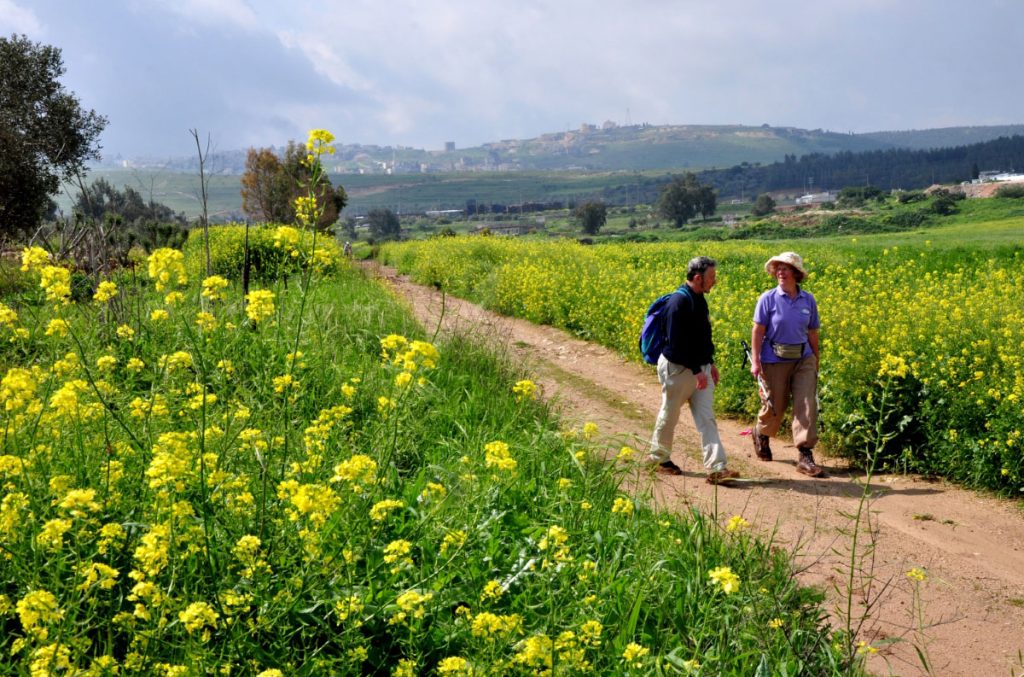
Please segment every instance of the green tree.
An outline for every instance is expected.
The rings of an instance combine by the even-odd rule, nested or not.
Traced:
[[[595,235],[605,224],[607,220],[607,209],[605,203],[598,201],[588,201],[577,207],[574,211],[574,216],[581,226],[584,233],[591,235]]]
[[[367,214],[368,225],[371,236],[376,240],[389,240],[398,239],[401,231],[400,221],[397,215],[389,209],[385,208],[376,208],[370,210]]]
[[[694,173],[690,172],[681,177],[677,178],[662,188],[657,205],[658,213],[673,222],[674,227],[680,228],[690,219],[699,214],[706,218],[715,212],[717,205],[717,200],[715,192],[711,185],[700,183]]]
[[[241,179],[243,210],[254,219],[271,222],[295,223],[294,199],[308,195],[311,171],[307,161],[306,145],[290,141],[281,160],[271,149],[249,149],[246,161],[246,169]],[[316,226],[322,231],[333,226],[347,202],[347,195],[342,186],[333,187],[326,176],[317,187],[315,195],[323,213]]]
[[[701,184],[699,188],[698,195],[699,204],[698,209],[703,219],[713,216],[717,208],[717,194],[714,188],[708,184]]]
[[[250,148],[247,154],[245,169],[240,181],[243,212],[252,218],[259,221],[283,223],[289,221],[292,216],[290,201],[292,193],[291,186],[282,164],[272,150],[265,148],[258,149]]]
[[[754,217],[762,217],[767,215],[773,213],[776,207],[776,201],[767,193],[762,193],[756,198],[751,212]]]
[[[344,237],[350,240],[357,240],[356,221],[355,217],[349,216],[344,219],[341,223],[341,232]]]
[[[0,38],[0,234],[11,235],[33,231],[52,209],[52,195],[58,192],[61,180],[68,180],[83,170],[87,161],[100,157],[98,139],[107,122],[106,118],[91,110],[83,110],[76,96],[57,81],[65,72],[59,48],[32,42],[25,36],[13,35],[9,38]]]
[[[291,182],[293,189],[289,202],[289,221],[294,221],[294,210],[292,206],[295,198],[308,195],[311,173],[307,158],[306,145],[290,141],[286,149],[283,164],[284,172]],[[333,226],[347,202],[347,195],[342,186],[334,187],[325,173],[315,192],[318,204],[322,207],[323,213],[317,224],[319,229],[324,230]]]
[[[126,262],[130,249],[137,246],[149,251],[159,247],[182,247],[188,235],[188,225],[185,216],[152,199],[146,200],[139,191],[127,186],[119,190],[102,177],[87,186],[81,186],[73,205],[74,220],[55,224],[55,231],[44,229],[44,234],[60,233],[50,240],[72,243],[64,253],[70,258],[78,259],[79,265],[89,270],[95,270],[115,261]]]
[[[123,191],[118,190],[103,177],[78,192],[73,208],[76,214],[99,221],[104,219],[109,215],[116,215],[124,223],[133,224],[145,221],[158,222],[173,222],[184,225],[187,221],[183,214],[174,212],[170,207],[152,200],[145,200],[140,192],[129,186],[124,186]]]

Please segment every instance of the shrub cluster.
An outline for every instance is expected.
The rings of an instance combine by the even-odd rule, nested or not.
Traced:
[[[1024,183],[1017,183],[1000,186],[995,192],[995,196],[1001,198],[1010,198],[1017,199],[1024,198]]]
[[[263,224],[248,227],[242,223],[209,227],[210,244],[211,274],[221,275],[231,279],[241,279],[245,262],[246,248],[248,252],[251,279],[269,281],[297,274],[310,262],[323,274],[335,271],[342,256],[341,249],[332,236],[287,226]],[[205,274],[207,262],[203,229],[192,229],[183,249],[188,270],[194,275]],[[314,236],[316,240],[316,250],[310,254]]]

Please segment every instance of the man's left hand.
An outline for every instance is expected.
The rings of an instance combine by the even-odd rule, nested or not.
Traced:
[[[707,387],[708,379],[707,374],[702,370],[695,374],[697,384],[695,388],[699,391],[703,390]]]
[[[716,366],[712,363],[710,370],[713,382],[716,387],[719,384],[720,376]]]

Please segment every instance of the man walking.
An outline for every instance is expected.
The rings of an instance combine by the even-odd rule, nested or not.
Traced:
[[[707,481],[712,484],[738,477],[740,473],[726,469],[726,454],[720,438],[713,410],[714,390],[719,381],[719,373],[713,361],[714,349],[708,306],[704,295],[716,284],[716,262],[709,257],[701,256],[690,260],[687,270],[687,281],[670,298],[665,307],[663,329],[667,344],[656,366],[662,389],[662,405],[656,420],[650,444],[649,462],[656,464],[658,472],[680,476],[683,470],[670,459],[675,429],[683,402],[688,402],[695,425],[700,435],[705,469],[709,471]]]

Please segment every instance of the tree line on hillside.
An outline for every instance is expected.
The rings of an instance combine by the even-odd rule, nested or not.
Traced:
[[[853,185],[874,185],[886,190],[924,188],[933,184],[957,182],[976,178],[981,170],[1024,170],[1024,136],[1017,135],[971,145],[927,150],[894,149],[854,153],[844,152],[832,155],[811,154],[800,157],[788,154],[783,161],[765,165],[742,164],[727,169],[704,171],[697,175],[699,179],[716,187],[721,195],[740,196],[789,189],[836,190]]]
[[[788,155],[781,161],[765,165],[745,162],[725,169],[706,170],[695,173],[697,181],[715,188],[719,197],[752,199],[759,194],[783,190],[816,191],[837,191],[847,186],[874,185],[886,191],[896,189],[913,190],[939,183],[952,183],[976,178],[980,172],[989,170],[1024,171],[1024,136],[1015,135],[975,144],[928,150],[893,149],[859,152],[843,152],[832,155],[817,153],[802,156]],[[636,174],[618,184],[607,186],[587,198],[611,205],[656,204],[665,186],[679,179],[679,174],[668,173],[656,176]]]

